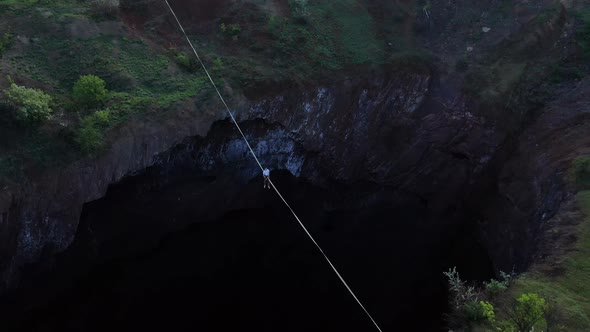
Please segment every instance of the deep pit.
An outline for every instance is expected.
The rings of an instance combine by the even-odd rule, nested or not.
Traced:
[[[44,264],[29,267],[18,291],[3,302],[12,330],[31,331],[103,331],[114,326],[130,330],[279,331],[372,331],[372,325],[275,193],[262,187],[262,177],[243,177],[251,171],[251,161],[227,165],[216,170],[204,170],[197,156],[210,141],[228,130],[229,124],[216,125],[206,139],[196,138],[172,150],[156,165],[111,187],[105,197],[85,205],[74,243],[65,252]],[[404,327],[410,331],[443,331],[447,302],[446,283],[442,272],[456,265],[467,280],[483,280],[493,276],[492,262],[480,242],[473,222],[453,207],[435,212],[419,197],[394,188],[366,181],[351,183],[329,180],[320,185],[284,170],[274,170],[271,177],[351,286],[384,330],[392,331]]]

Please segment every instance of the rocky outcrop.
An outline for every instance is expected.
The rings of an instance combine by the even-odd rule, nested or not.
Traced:
[[[351,79],[315,88],[293,88],[277,95],[244,102],[235,112],[261,161],[275,169],[283,169],[321,185],[333,180],[343,183],[352,183],[362,180],[389,187],[419,199],[432,216],[457,214],[469,200],[469,194],[477,191],[471,189],[497,174],[487,166],[503,162],[507,155],[496,155],[512,128],[500,128],[480,114],[472,112],[473,104],[463,95],[461,84],[448,77],[408,71],[398,71],[369,78]],[[110,185],[151,165],[179,165],[204,172],[217,172],[222,169],[238,174],[243,181],[259,175],[259,170],[238,133],[234,129],[210,130],[213,124],[224,117],[224,112],[197,110],[188,104],[164,122],[132,122],[120,131],[108,152],[99,159],[81,161],[61,170],[53,171],[18,188],[3,188],[0,197],[0,269],[5,287],[15,285],[22,265],[41,260],[50,261],[53,254],[66,248],[74,238],[83,204],[103,196]],[[491,245],[502,237],[501,231],[496,228],[486,233]],[[163,153],[186,138],[195,137],[174,148],[175,153]],[[509,243],[510,249],[517,251],[525,243]],[[529,220],[519,214],[509,220]],[[535,214],[539,210],[529,209],[527,215]],[[536,201],[545,199],[542,195],[532,198]],[[505,111],[498,109],[496,117]]]
[[[103,196],[109,185],[136,171],[141,170],[153,164],[157,155],[178,143],[185,137],[195,135],[205,135],[211,123],[221,115],[208,112],[197,113],[188,106],[179,111],[172,117],[163,122],[133,122],[128,126],[120,129],[115,140],[107,152],[100,158],[79,161],[63,169],[50,171],[40,177],[26,182],[17,187],[4,187],[0,193],[0,273],[3,286],[14,286],[17,282],[20,268],[25,264],[41,259],[49,259],[54,253],[65,249],[71,242],[75,234],[83,204]]]
[[[369,176],[376,182],[393,186],[404,185],[419,188],[419,183],[426,184],[418,194],[428,198],[430,193],[438,192],[433,179],[442,179],[439,184],[449,187],[449,177],[458,186],[465,181],[469,164],[487,160],[477,150],[482,151],[471,140],[480,141],[481,127],[476,125],[477,120],[467,112],[456,112],[435,107],[430,103],[432,79],[429,75],[409,73],[401,76],[388,76],[369,79],[354,79],[314,89],[293,89],[281,95],[247,103],[235,113],[243,124],[256,119],[275,126],[276,130],[253,126],[248,133],[257,152],[265,163],[320,182],[329,179],[352,181]],[[63,169],[52,172],[17,189],[4,188],[2,198],[1,244],[2,278],[6,285],[15,285],[20,267],[27,263],[49,258],[69,245],[74,237],[83,203],[102,197],[110,184],[160,161],[170,155],[157,156],[189,136],[205,136],[213,122],[221,117],[223,113],[185,111],[179,112],[165,123],[136,123],[122,129],[109,151],[99,159],[82,161]],[[239,168],[244,179],[256,176],[259,170],[249,156],[245,145],[235,131],[227,136],[210,139],[190,158],[179,158],[183,161],[211,169],[231,163]],[[438,172],[457,160],[466,165],[463,172]]]
[[[558,214],[561,210],[561,204],[571,198],[573,190],[568,187],[568,171],[573,160],[589,152],[590,140],[587,134],[589,127],[589,111],[590,81],[586,79],[577,83],[562,87],[556,92],[562,96],[553,101],[542,110],[537,118],[518,136],[509,152],[502,151],[510,156],[494,166],[495,175],[489,178],[490,185],[486,194],[475,195],[480,202],[473,204],[475,219],[482,234],[482,238],[497,265],[506,271],[514,267],[518,270],[525,269],[533,256],[535,260],[556,259],[572,242],[571,238],[567,238],[564,224],[571,223],[567,215],[572,209],[565,209],[565,217]],[[518,246],[508,244],[521,243]]]

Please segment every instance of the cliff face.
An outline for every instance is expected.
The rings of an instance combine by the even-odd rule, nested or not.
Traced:
[[[294,88],[242,102],[235,112],[262,161],[275,169],[283,169],[323,186],[334,180],[345,183],[367,180],[419,199],[432,215],[451,214],[466,206],[477,206],[485,210],[473,195],[489,195],[490,183],[502,171],[500,165],[509,158],[516,139],[512,134],[526,113],[514,113],[501,104],[483,106],[464,93],[473,89],[469,76],[402,69],[398,67],[367,78],[352,78],[316,88]],[[109,185],[154,164],[180,165],[205,172],[221,169],[239,173],[243,181],[259,175],[258,170],[237,132],[232,130],[209,131],[213,124],[227,116],[220,110],[197,110],[194,104],[184,104],[178,111],[157,120],[132,121],[118,132],[109,150],[101,158],[77,162],[64,169],[51,171],[18,187],[4,187],[0,192],[0,276],[4,287],[16,285],[21,266],[38,260],[49,261],[54,253],[64,250],[74,238],[83,204],[103,196]],[[546,201],[544,191],[533,197],[526,212],[512,215],[507,220],[520,220],[521,224],[534,225]],[[553,40],[564,23],[562,10],[545,30],[519,31],[515,40],[528,40],[526,36],[546,33],[547,39]],[[482,82],[478,92],[501,94],[518,82],[509,75],[494,82]],[[492,67],[494,72],[521,70],[524,66],[502,56]],[[498,255],[498,262],[503,268],[517,261],[523,265],[527,255]],[[485,233],[491,244],[502,240],[502,230],[493,227]],[[507,244],[512,253],[533,238],[527,235],[524,242]],[[188,138],[198,136],[197,143],[186,141],[171,153],[163,153]],[[507,210],[522,210],[515,204]],[[466,210],[476,219],[477,211]],[[492,63],[492,55],[485,61]]]
[[[310,89],[290,89],[278,95],[245,102],[235,111],[262,162],[274,169],[283,169],[322,185],[334,180],[345,183],[367,180],[419,199],[432,215],[451,213],[464,204],[467,193],[480,182],[481,176],[509,132],[473,112],[459,85],[450,80],[429,73],[396,72],[365,79],[349,79],[331,85]],[[135,123],[120,130],[118,137],[105,155],[97,160],[87,160],[48,174],[19,188],[4,188],[0,197],[2,278],[5,286],[15,285],[22,265],[40,260],[49,260],[52,254],[63,250],[70,244],[75,234],[83,204],[102,197],[110,184],[154,164],[166,164],[167,169],[178,165],[201,172],[217,172],[222,169],[239,174],[244,181],[257,176],[259,171],[237,131],[229,128],[209,131],[213,123],[226,115],[222,112],[195,110],[190,104],[164,122]],[[163,153],[186,138],[194,136],[201,137],[180,145],[171,153]]]
[[[184,137],[206,133],[211,122],[220,115],[205,112],[197,113],[189,107],[163,122],[136,123],[121,129],[116,140],[105,155],[97,159],[86,160],[75,163],[64,169],[51,171],[16,188],[8,187],[3,188],[0,195],[0,267],[3,287],[15,285],[18,281],[19,270],[24,264],[34,262],[41,258],[48,259],[54,253],[65,249],[71,242],[75,234],[83,204],[102,197],[110,184],[118,181],[124,177],[153,164],[156,155],[176,144]]]
[[[248,104],[236,112],[241,122],[260,118],[280,129],[255,131],[253,145],[264,161],[278,168],[286,168],[294,174],[318,179],[336,178],[353,181],[371,172],[379,183],[397,173],[389,157],[412,147],[410,130],[421,129],[423,125],[416,126],[417,119],[426,115],[417,115],[427,97],[430,80],[428,75],[412,75],[405,77],[346,81],[338,84],[305,91],[293,90],[281,95]],[[88,160],[74,164],[65,169],[55,171],[18,188],[3,188],[1,199],[2,273],[5,285],[14,285],[17,280],[18,270],[24,264],[47,258],[67,247],[74,237],[83,203],[102,197],[109,185],[158,161],[158,155],[187,137],[205,136],[213,121],[223,117],[223,113],[196,111],[189,107],[164,123],[139,123],[121,129],[119,136],[105,155],[97,160]],[[257,177],[258,171],[246,152],[245,145],[233,131],[231,138],[218,137],[199,150],[197,158],[205,168],[214,169],[219,164],[235,161],[244,178]],[[408,168],[418,161],[416,155],[405,157],[399,156],[398,169]],[[457,126],[464,122],[453,115],[433,114],[429,117],[446,118]],[[403,144],[391,144],[402,130],[408,132]],[[285,144],[274,144],[277,136],[283,137]],[[389,137],[392,141],[383,141],[382,137]],[[297,146],[301,153],[295,152]]]

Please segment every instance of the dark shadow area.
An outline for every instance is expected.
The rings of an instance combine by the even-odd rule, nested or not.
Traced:
[[[128,330],[211,331],[371,331],[375,329],[275,193],[262,188],[261,178],[240,186],[238,194],[224,201],[224,188],[235,185],[230,177],[188,177],[163,186],[147,172],[111,187],[105,198],[86,205],[75,241],[68,250],[57,257],[52,268],[44,270],[42,266],[31,266],[20,290],[5,299],[5,321],[13,331],[106,331],[115,327]],[[482,279],[491,276],[491,264],[473,232],[464,225],[433,217],[418,198],[401,197],[394,190],[369,184],[346,186],[334,184],[329,188],[320,188],[281,171],[272,173],[274,180],[364,304],[385,330],[442,331],[444,324],[442,317],[447,308],[446,287],[442,272],[450,266],[457,265],[467,279]],[[219,215],[206,212],[212,209],[223,212]]]

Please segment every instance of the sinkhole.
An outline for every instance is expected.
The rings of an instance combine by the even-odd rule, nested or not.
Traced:
[[[223,168],[205,172],[185,165],[193,164],[186,151],[194,154],[207,140],[195,137],[190,149],[176,149],[154,166],[111,186],[105,196],[84,206],[75,240],[66,251],[27,268],[19,289],[4,298],[5,325],[16,331],[106,331],[114,327],[128,330],[213,331],[371,331],[375,328],[276,194],[263,187],[262,176],[248,176]],[[456,265],[465,279],[484,280],[493,276],[492,262],[479,240],[475,223],[452,207],[434,212],[419,196],[369,181],[342,182],[333,178],[318,184],[303,176],[295,176],[284,168],[272,171],[273,180],[361,301],[385,331],[445,331],[444,315],[448,310],[446,283],[443,272]]]

